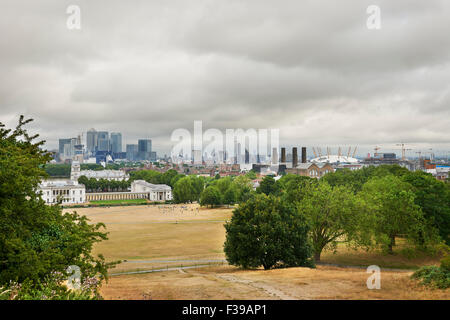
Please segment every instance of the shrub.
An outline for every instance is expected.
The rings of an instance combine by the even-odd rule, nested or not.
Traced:
[[[446,271],[446,272],[450,272],[450,255],[446,255],[445,257],[441,259],[441,264],[440,268]]]
[[[63,273],[56,272],[42,280],[35,281],[27,280],[21,283],[11,282],[6,286],[0,288],[0,300],[101,300],[102,298],[98,290],[100,283],[99,279],[93,277],[84,279],[80,288],[76,290],[72,290],[62,283],[65,281]]]
[[[415,272],[412,276],[413,279],[419,280],[422,285],[428,286],[433,288],[444,289],[450,288],[450,271],[442,267],[442,264],[441,267],[433,266],[426,266],[421,268]]]

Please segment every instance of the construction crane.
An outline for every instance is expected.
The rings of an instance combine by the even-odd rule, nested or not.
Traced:
[[[419,155],[419,162],[421,160],[421,156],[422,152],[420,151],[416,151],[418,152],[414,152]]]
[[[379,156],[379,153],[378,152],[381,148],[379,146],[375,146],[374,151],[375,151],[374,156],[375,158]]]
[[[402,160],[406,160],[406,151],[409,151],[413,149],[407,149],[405,144],[403,143],[399,143],[401,144],[396,144],[397,146],[401,146],[402,154]]]
[[[426,154],[430,154],[430,161],[432,162],[434,158],[434,153],[432,152],[432,148],[428,149],[429,150],[431,151],[426,152]]]

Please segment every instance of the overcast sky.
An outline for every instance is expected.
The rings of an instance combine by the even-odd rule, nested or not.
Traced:
[[[439,153],[450,151],[450,0],[394,0],[379,1],[353,0],[338,1],[196,0],[127,0],[59,0],[47,1],[0,0],[0,121],[12,127],[20,114],[36,119],[31,128],[47,141],[47,148],[56,148],[58,138],[72,137],[91,128],[123,132],[124,144],[134,142],[138,138],[152,138],[154,148],[162,154],[171,150],[170,134],[177,128],[193,129],[193,120],[203,120],[203,128],[280,128],[280,144],[290,146],[359,146],[361,152],[371,152],[376,144],[388,151],[399,142],[409,143],[417,151],[432,148]],[[81,30],[69,30],[66,23],[69,16],[66,12],[68,5],[78,5],[81,10]],[[381,30],[369,30],[366,24],[369,14],[365,11],[370,4],[381,8]]]

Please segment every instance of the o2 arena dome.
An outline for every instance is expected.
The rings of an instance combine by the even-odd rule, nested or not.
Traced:
[[[320,163],[357,163],[360,161],[357,159],[352,157],[339,155],[325,155],[312,159],[311,162]]]

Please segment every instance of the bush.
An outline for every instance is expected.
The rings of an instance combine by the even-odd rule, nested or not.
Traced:
[[[426,266],[421,268],[412,275],[413,279],[419,280],[422,285],[425,285],[433,288],[444,289],[450,288],[450,271],[442,267],[442,264],[441,267],[431,266]]]
[[[0,287],[0,300],[101,300],[102,298],[98,292],[98,288],[100,281],[96,277],[84,279],[80,289],[74,290],[69,289],[63,283],[65,279],[62,273],[53,273],[52,277],[46,277],[44,281],[39,280],[34,282],[29,280],[27,280],[21,283],[11,282],[6,287]]]
[[[448,272],[450,272],[450,255],[446,255],[445,257],[441,259],[441,264],[440,268]]]
[[[259,194],[243,203],[234,211],[230,222],[225,225],[226,231],[226,240],[224,246],[226,257],[230,264],[246,268],[256,268],[262,265],[266,269],[282,266],[286,267],[301,266],[314,267],[312,256],[313,251],[307,235],[309,229],[304,218],[288,203],[276,197]]]

